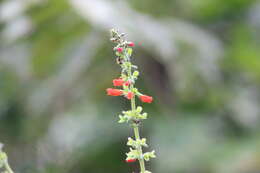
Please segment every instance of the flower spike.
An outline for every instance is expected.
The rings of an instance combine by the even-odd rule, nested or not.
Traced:
[[[121,89],[117,89],[109,88],[107,90],[107,95],[112,96],[123,96],[131,102],[131,109],[127,111],[122,111],[122,114],[119,115],[119,123],[129,123],[133,128],[134,134],[134,138],[128,138],[127,146],[130,146],[130,150],[127,154],[126,152],[127,158],[124,160],[128,163],[139,161],[140,167],[140,173],[151,173],[150,171],[146,170],[145,165],[145,161],[149,161],[151,158],[155,158],[155,154],[154,150],[150,152],[143,153],[142,147],[149,147],[146,143],[146,138],[141,138],[139,131],[139,126],[143,120],[147,119],[147,113],[143,111],[142,106],[136,106],[135,100],[135,96],[139,97],[140,100],[145,103],[152,103],[153,97],[140,93],[134,85],[139,75],[139,72],[137,66],[133,65],[131,61],[132,59],[131,54],[132,56],[132,47],[136,46],[133,42],[129,42],[124,39],[124,34],[118,33],[114,28],[111,32],[111,41],[117,44],[113,49],[117,57],[117,62],[120,66],[122,68],[121,72],[121,76],[117,79],[113,79],[113,86],[117,87],[121,87]]]

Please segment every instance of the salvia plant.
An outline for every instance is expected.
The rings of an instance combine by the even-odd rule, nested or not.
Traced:
[[[132,61],[132,48],[135,44],[124,39],[124,34],[112,29],[111,32],[111,41],[117,45],[112,49],[115,51],[116,59],[117,64],[121,66],[121,73],[118,78],[113,80],[113,86],[119,88],[109,88],[105,91],[107,91],[107,95],[112,96],[122,96],[129,100],[131,104],[131,109],[126,111],[122,111],[122,114],[119,115],[119,123],[127,123],[133,128],[134,134],[134,138],[130,137],[128,139],[127,144],[130,148],[130,151],[126,155],[126,163],[132,162],[139,161],[140,167],[140,173],[152,173],[146,170],[145,165],[145,161],[149,161],[151,158],[155,158],[155,151],[147,152],[143,153],[143,147],[148,147],[146,142],[146,138],[140,138],[139,127],[143,119],[147,119],[147,113],[143,111],[142,106],[137,106],[135,101],[137,97],[141,100],[141,102],[147,103],[151,103],[154,99],[150,96],[142,94],[134,85],[139,75],[139,71],[137,70],[137,66],[132,64],[131,59]]]
[[[7,154],[6,153],[2,151],[3,146],[4,145],[0,143],[0,171],[1,173],[10,173],[14,173],[9,165],[8,160]],[[1,171],[2,170],[3,170],[2,172]]]

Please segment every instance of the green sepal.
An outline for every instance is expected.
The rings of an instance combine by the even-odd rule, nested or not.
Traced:
[[[132,65],[132,68],[138,69],[138,66],[134,65]]]
[[[153,158],[157,157],[155,155],[155,151],[154,150],[150,152],[145,152],[147,153],[143,154],[143,157],[145,161],[149,161],[151,157],[152,158]]]
[[[146,138],[141,138],[143,139],[139,139],[140,146],[141,145],[145,147],[149,147],[148,146],[146,143]]]
[[[116,53],[115,51],[116,56],[121,57],[122,53],[116,51]]]
[[[139,76],[139,70],[138,72],[137,70],[133,72],[133,75],[135,78]]]
[[[137,114],[138,113],[141,113],[143,109],[141,106],[138,106],[136,109]]]
[[[128,139],[127,145],[130,146],[135,146],[135,140],[133,140],[130,136]]]
[[[125,116],[119,115],[119,119],[118,123],[122,123],[127,122],[127,118]]]
[[[135,159],[139,158],[139,154],[138,150],[130,148],[130,150],[127,154],[126,152],[127,157],[126,160],[131,159]]]
[[[141,146],[148,147],[148,145],[146,143],[146,138],[139,139],[135,140],[129,137],[128,140],[127,145],[129,146],[133,146],[131,147],[137,148]]]
[[[146,112],[142,114],[139,114],[138,118],[141,119],[147,119],[148,114]]]
[[[133,51],[132,48],[128,48],[127,51],[128,56],[130,57],[131,56]]]

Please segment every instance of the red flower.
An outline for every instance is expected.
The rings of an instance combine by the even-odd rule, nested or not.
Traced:
[[[128,86],[132,83],[130,81],[126,81],[124,84],[126,86]]]
[[[130,42],[129,41],[128,46],[133,47],[136,45],[132,42]]]
[[[130,100],[131,99],[134,97],[134,93],[132,92],[128,92],[126,96],[126,98]]]
[[[112,96],[119,96],[123,94],[123,91],[118,89],[108,88],[106,89],[107,95]]]
[[[127,159],[126,162],[128,163],[135,162],[137,160],[135,159]]]
[[[117,47],[117,52],[121,53],[123,50],[123,48],[119,47],[118,49]]]
[[[151,103],[153,100],[154,99],[150,96],[144,95],[142,95],[139,97],[142,102]]]
[[[124,83],[123,79],[119,78],[118,79],[114,79],[113,81],[113,85],[116,86],[122,86]]]

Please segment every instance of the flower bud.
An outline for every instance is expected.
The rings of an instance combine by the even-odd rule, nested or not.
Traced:
[[[131,99],[134,97],[134,93],[132,92],[128,92],[126,96],[126,98],[130,100]]]
[[[141,95],[139,98],[142,102],[149,103],[151,103],[153,100],[154,99],[150,96],[145,95]]]
[[[137,160],[135,159],[127,159],[126,162],[128,163],[135,162]]]
[[[136,45],[132,42],[128,42],[128,46],[130,47],[134,47]]]
[[[124,84],[126,86],[128,86],[132,83],[130,81],[126,81]]]
[[[118,51],[116,52],[122,53],[123,52],[123,48],[120,47],[116,49]]]
[[[119,79],[114,79],[113,81],[113,85],[116,86],[121,86],[125,83],[124,82],[122,78],[117,78]]]
[[[106,88],[107,95],[112,96],[119,96],[123,94],[123,91],[118,89],[108,88],[107,90]]]

